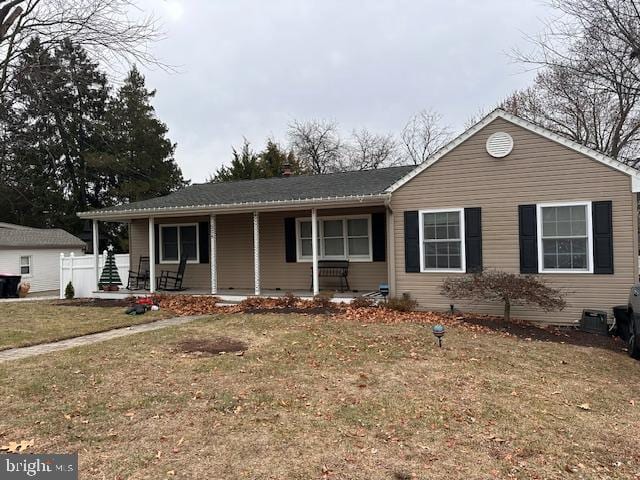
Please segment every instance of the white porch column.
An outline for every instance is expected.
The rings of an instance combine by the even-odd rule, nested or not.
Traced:
[[[317,211],[314,207],[312,210],[312,274],[313,294],[314,296],[319,294],[319,283],[318,260],[318,234],[317,215]]]
[[[260,254],[259,249],[260,245],[259,240],[259,213],[254,211],[253,216],[253,223],[254,245],[254,291],[255,295],[261,295],[260,272]]]
[[[149,263],[149,273],[150,279],[149,283],[150,287],[150,293],[155,293],[156,287],[156,279],[155,264],[156,260],[155,255],[155,238],[154,217],[150,217],[148,223],[148,237]]]
[[[217,293],[217,263],[216,240],[216,215],[211,213],[210,218],[210,264],[211,286],[211,294],[214,295]]]
[[[99,241],[98,220],[94,219],[92,223],[92,242],[93,256],[95,272],[95,291],[97,292],[99,289],[99,280],[100,276],[99,265]]]

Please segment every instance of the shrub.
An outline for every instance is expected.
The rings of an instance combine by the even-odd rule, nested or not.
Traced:
[[[417,301],[411,298],[409,293],[404,292],[400,298],[389,298],[388,302],[383,306],[386,308],[397,311],[401,312],[405,312],[414,311],[417,306]]]
[[[371,307],[375,305],[375,301],[372,298],[368,297],[360,296],[355,298],[351,301],[350,305],[356,308],[367,308]]]
[[[504,320],[510,321],[511,305],[535,305],[546,311],[562,310],[566,305],[563,295],[559,290],[547,286],[542,280],[535,276],[514,274],[496,270],[489,270],[481,273],[459,277],[446,278],[442,285],[441,294],[451,299],[464,299],[483,302],[502,302],[504,306]]]
[[[67,300],[72,300],[75,296],[75,291],[73,285],[71,281],[70,280],[66,286],[64,295]]]

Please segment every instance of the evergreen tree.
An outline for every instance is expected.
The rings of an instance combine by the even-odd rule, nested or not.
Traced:
[[[240,153],[234,147],[233,152],[233,158],[229,166],[222,166],[209,181],[216,182],[249,179],[278,177],[283,175],[284,171],[284,166],[288,165],[292,175],[297,175],[305,173],[303,168],[296,158],[292,151],[287,152],[281,149],[277,143],[270,139],[267,142],[265,149],[259,153],[254,152],[250,147],[249,142],[245,139]]]
[[[143,76],[134,67],[121,87],[113,97],[105,75],[83,49],[65,39],[54,50],[46,50],[35,37],[20,57],[21,75],[13,77],[0,108],[0,201],[4,207],[0,212],[0,220],[34,226],[61,227],[73,233],[82,233],[83,223],[75,214],[80,211],[148,198],[169,193],[185,183],[173,157],[175,146],[166,136],[168,127],[156,118],[151,102],[155,92],[147,90]],[[116,224],[106,224],[102,234],[118,246],[127,230]]]
[[[229,167],[223,166],[216,171],[215,175],[209,180],[212,182],[219,182],[246,179],[251,179],[262,178],[262,170],[260,164],[260,157],[251,148],[249,142],[245,139],[242,147],[239,153],[234,147],[232,152],[233,158]]]
[[[306,172],[292,151],[287,152],[281,149],[280,146],[271,139],[268,139],[265,149],[259,154],[259,158],[262,174],[265,178],[282,176],[284,171],[284,166],[287,165],[292,175],[299,175]]]
[[[175,144],[166,137],[168,130],[166,125],[155,117],[155,111],[151,103],[156,91],[146,89],[144,77],[134,65],[110,106],[109,117],[110,130],[112,134],[111,143],[112,162],[110,166],[115,176],[115,180],[112,194],[115,201],[119,203],[127,203],[165,195],[186,184],[174,159]]]

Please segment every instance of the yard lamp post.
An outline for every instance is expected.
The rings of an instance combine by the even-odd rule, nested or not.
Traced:
[[[433,334],[436,338],[438,342],[439,347],[441,348],[442,346],[442,338],[444,337],[445,333],[445,327],[439,324],[432,327],[432,332]]]

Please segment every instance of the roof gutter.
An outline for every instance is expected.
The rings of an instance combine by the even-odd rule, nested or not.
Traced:
[[[313,207],[325,207],[330,208],[377,205],[384,204],[390,197],[389,193],[340,197],[332,197],[292,200],[284,200],[260,202],[224,204],[198,205],[178,207],[168,207],[91,211],[79,212],[78,216],[83,219],[110,220],[124,220],[138,218],[147,218],[151,216],[162,217],[181,215],[191,215],[223,213],[241,213],[259,211],[297,210]]]

